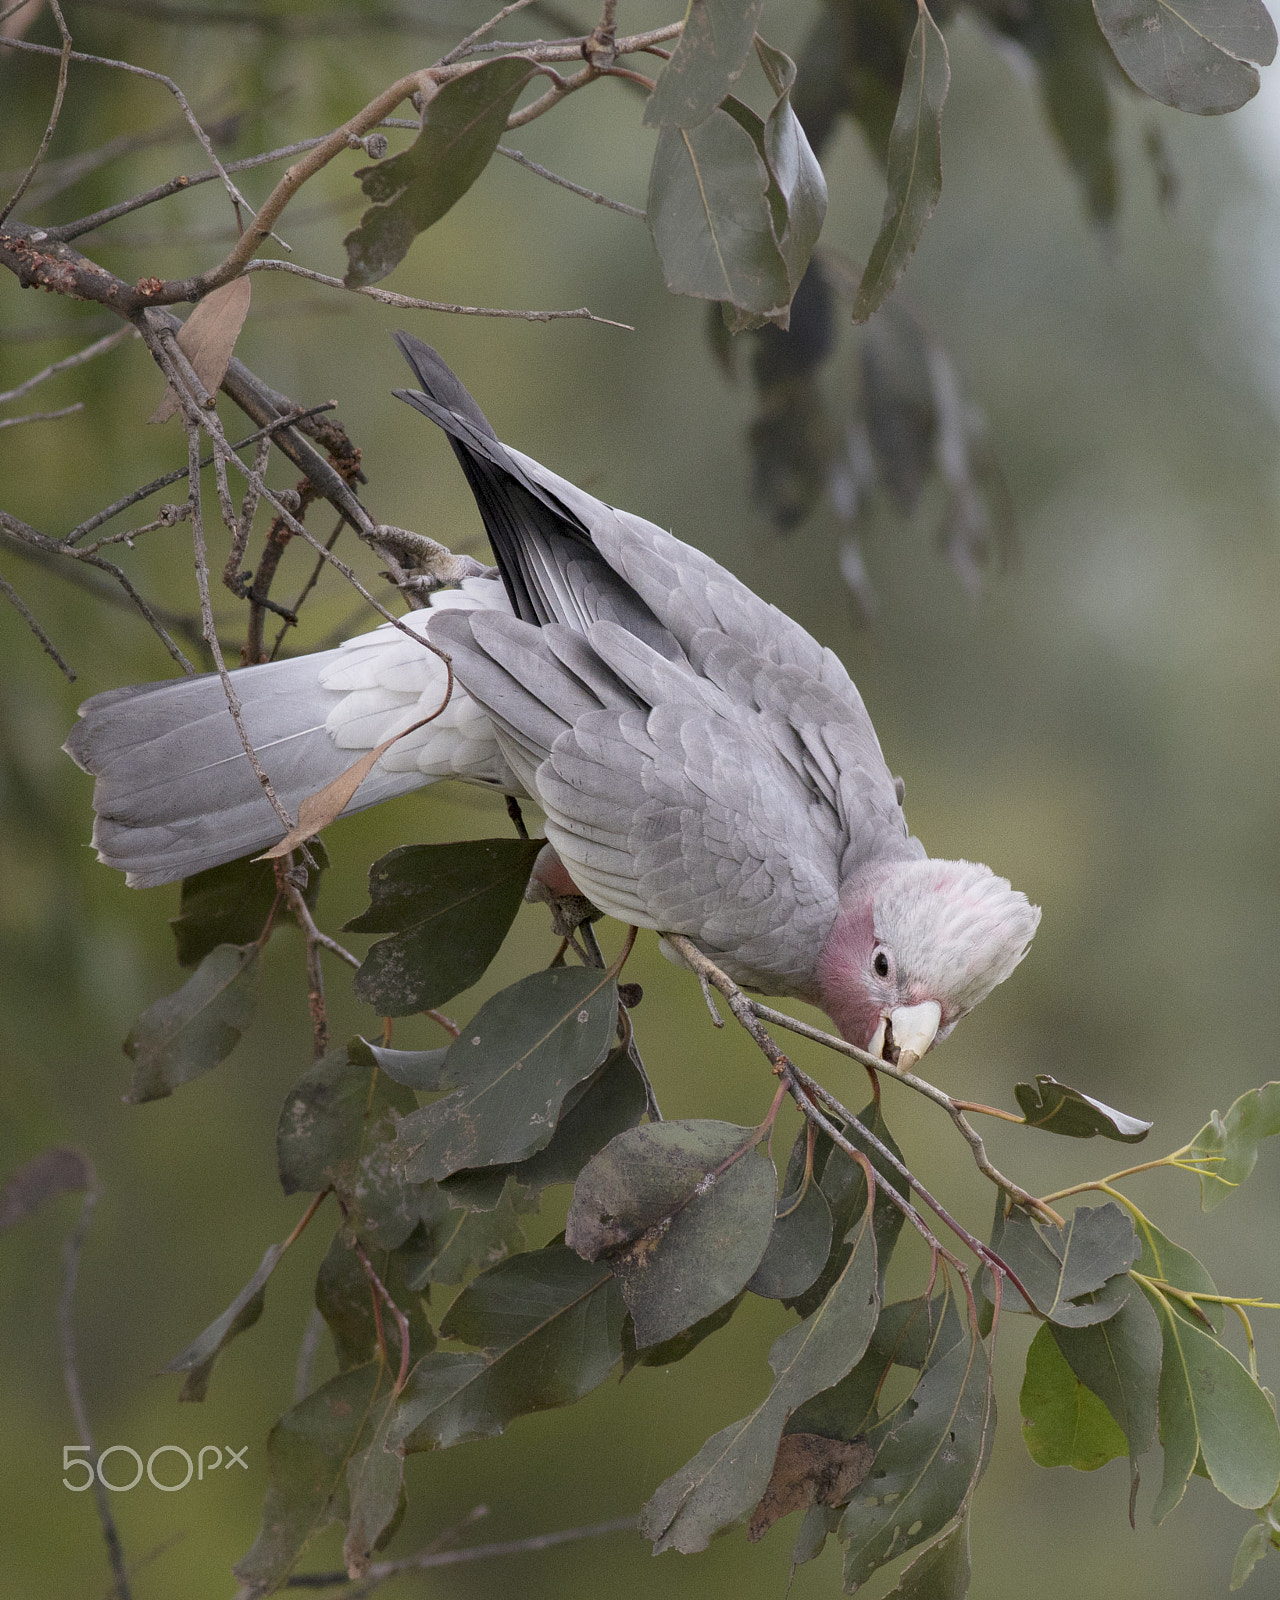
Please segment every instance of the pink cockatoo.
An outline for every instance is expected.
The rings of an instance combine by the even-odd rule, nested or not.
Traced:
[[[390,747],[355,794],[351,812],[449,776],[537,802],[558,861],[542,869],[627,924],[688,937],[739,984],[816,1003],[850,1042],[879,1056],[922,1055],[1019,965],[1041,913],[985,865],[930,859],[905,825],[901,783],[891,776],[859,692],[835,654],[705,555],[641,518],[609,506],[499,441],[473,399],[432,348],[404,334],[398,340],[423,389],[396,393],[445,430],[476,498],[498,570],[439,593],[403,622],[452,658],[456,689],[443,713]],[[94,776],[98,857],[143,887],[167,882],[271,846],[283,831],[246,759],[216,675],[119,690],[88,700],[66,748]],[[370,749],[436,710],[447,686],[443,660],[397,628],[386,624],[335,649],[234,672],[246,731],[281,800],[291,811]]]

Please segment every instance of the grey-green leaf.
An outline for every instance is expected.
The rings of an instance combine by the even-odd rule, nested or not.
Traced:
[[[1253,1570],[1274,1543],[1270,1528],[1264,1522],[1255,1522],[1246,1531],[1237,1550],[1233,1563],[1229,1590],[1233,1592],[1242,1587],[1252,1574]]]
[[[344,281],[350,289],[374,283],[390,273],[405,256],[414,238],[444,215],[481,174],[492,155],[520,92],[535,73],[531,62],[519,57],[505,57],[487,62],[441,85],[426,107],[421,131],[411,148],[357,173],[364,192],[377,203],[363,214],[360,226],[344,239],[349,265]]]
[[[424,1217],[421,1231],[411,1236],[400,1251],[405,1263],[406,1281],[416,1290],[433,1283],[453,1285],[502,1261],[525,1244],[515,1200],[519,1188],[509,1176],[503,1176],[501,1191],[492,1205],[482,1210],[449,1203],[450,1199],[433,1185],[425,1185]]]
[[[753,1412],[714,1435],[696,1456],[658,1489],[642,1513],[641,1531],[655,1541],[655,1554],[672,1547],[688,1554],[705,1548],[716,1532],[746,1517],[762,1498],[769,1484],[784,1425],[791,1414],[814,1395],[841,1381],[863,1356],[879,1311],[875,1236],[870,1208],[866,1208],[849,1237],[850,1252],[841,1274],[816,1312],[777,1338],[768,1357],[776,1379],[766,1398]]]
[[[418,1092],[438,1092],[444,1088],[443,1072],[448,1050],[447,1046],[418,1051],[407,1051],[374,1045],[361,1037],[349,1043],[348,1050],[352,1060],[365,1059],[375,1064],[393,1080]]]
[[[370,909],[345,925],[351,931],[394,935],[372,946],[355,978],[356,994],[383,1015],[402,1016],[440,1006],[479,980],[495,957],[517,913],[541,842],[515,839],[492,839],[438,845],[406,846],[392,851],[371,866],[369,876]]]
[[[792,291],[785,260],[776,241],[768,194],[771,182],[769,171],[751,135],[725,110],[719,109],[694,129],[664,127],[659,137],[650,176],[647,219],[668,288],[676,293],[729,303],[741,311],[764,316],[784,316]]]
[[[258,1269],[226,1310],[185,1349],[162,1369],[166,1374],[187,1373],[179,1398],[183,1401],[203,1401],[206,1397],[209,1378],[217,1357],[231,1340],[254,1325],[260,1318],[265,1303],[265,1285],[283,1252],[283,1244],[272,1244],[266,1251]]]
[[[784,1195],[778,1204],[776,1219],[764,1257],[746,1287],[752,1292],[767,1298],[786,1299],[797,1297],[811,1287],[828,1259],[832,1241],[832,1212],[817,1181],[813,1180],[798,1194]]]
[[[1202,1165],[1200,1180],[1202,1210],[1211,1211],[1248,1178],[1257,1160],[1258,1146],[1263,1139],[1280,1135],[1280,1081],[1272,1081],[1237,1098],[1224,1117],[1215,1110],[1210,1120],[1192,1140],[1188,1158]]]
[[[620,1358],[624,1307],[607,1265],[586,1263],[560,1243],[523,1253],[478,1276],[455,1301],[442,1325],[442,1334],[482,1348],[483,1353],[435,1351],[417,1364],[410,1376],[389,1441],[412,1451],[449,1446],[462,1440],[500,1434],[516,1416],[574,1402],[602,1382]]]
[[[1032,1310],[1063,1326],[1083,1327],[1112,1317],[1129,1296],[1131,1285],[1126,1273],[1141,1250],[1131,1218],[1119,1205],[1110,1202],[1098,1208],[1078,1207],[1063,1229],[1038,1226],[1025,1212],[1017,1211],[1006,1220],[998,1207],[991,1244],[1033,1298],[1030,1308],[1010,1281],[1005,1284],[1004,1303],[1010,1311]]]
[[[179,915],[169,921],[177,946],[178,964],[193,968],[219,943],[247,945],[260,937],[276,900],[277,880],[273,862],[244,858],[190,876],[182,881]],[[330,864],[322,842],[316,838],[307,845],[317,864],[309,873],[304,895],[307,906],[314,911],[323,870]],[[284,905],[276,912],[279,920],[293,920],[292,912]]]
[[[899,281],[940,196],[942,180],[941,151],[941,117],[951,78],[946,42],[925,5],[919,0],[917,25],[911,39],[899,101],[890,134],[887,167],[888,193],[880,232],[872,248],[856,298],[853,314],[855,322],[866,321]]]
[[[1068,1137],[1089,1138],[1098,1135],[1124,1143],[1137,1143],[1145,1139],[1154,1124],[1117,1111],[1100,1101],[1058,1081],[1048,1075],[1038,1074],[1034,1085],[1015,1083],[1014,1091],[1027,1125]]]
[[[1166,105],[1206,116],[1237,110],[1257,93],[1260,79],[1254,64],[1267,65],[1273,60],[1278,43],[1275,28],[1262,0],[1181,0],[1176,8],[1165,0],[1093,0],[1100,27],[1125,73],[1145,93]]]
[[[645,127],[675,126],[691,129],[706,120],[717,108],[743,70],[763,8],[764,0],[690,0],[683,31],[646,105],[643,117]]]
[[[585,1259],[596,1260],[607,1254],[635,1323],[636,1343],[640,1348],[667,1340],[715,1311],[744,1287],[763,1258],[773,1223],[776,1179],[771,1161],[757,1151],[758,1130],[715,1121],[687,1120],[645,1125],[618,1135],[588,1164],[578,1179],[566,1222],[566,1243]]]
[[[338,1230],[318,1271],[315,1284],[315,1305],[322,1314],[332,1336],[340,1370],[345,1370],[373,1359],[379,1351],[378,1322],[370,1283],[345,1225]],[[433,1348],[434,1336],[420,1295],[408,1283],[406,1273],[408,1262],[403,1251],[374,1249],[367,1252],[372,1266],[405,1317],[409,1328],[411,1353],[415,1359]],[[399,1358],[398,1323],[382,1307],[383,1332],[394,1367]]]
[[[168,1096],[177,1086],[211,1069],[229,1055],[252,1020],[257,994],[259,951],[255,943],[242,946],[223,944],[211,950],[180,990],[154,1003],[139,1018],[124,1041],[123,1050],[134,1062],[133,1079],[124,1100],[134,1104]]]
[[[598,1068],[605,1059],[617,1019],[617,989],[614,977],[599,969],[558,967],[533,974],[490,998],[450,1047],[440,1075],[443,1086],[458,1086],[452,1094],[399,1120],[395,1153],[410,1182],[442,1178],[460,1170],[519,1161],[545,1147],[552,1138],[566,1094]]]
[[[884,1596],[884,1600],[966,1600],[971,1574],[969,1517],[967,1512],[951,1527],[929,1545],[906,1567],[898,1584]]]

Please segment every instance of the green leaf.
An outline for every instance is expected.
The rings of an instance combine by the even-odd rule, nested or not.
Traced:
[[[853,315],[855,322],[865,322],[897,284],[940,197],[942,180],[941,151],[941,117],[951,78],[946,43],[926,6],[919,0],[918,19],[908,53],[902,88],[889,139],[887,167],[888,193],[880,232],[872,248],[856,298]]]
[[[1055,1343],[1076,1377],[1102,1400],[1128,1440],[1131,1481],[1131,1502],[1136,1496],[1138,1477],[1137,1459],[1151,1447],[1155,1437],[1162,1342],[1159,1324],[1149,1303],[1142,1294],[1131,1294],[1117,1313],[1103,1323],[1081,1328],[1050,1327]]]
[[[912,1392],[910,1414],[900,1421],[892,1414],[874,1428],[870,1441],[879,1446],[872,1471],[845,1512],[838,1531],[845,1549],[844,1580],[847,1589],[854,1589],[882,1564],[942,1530],[960,1512],[981,1472],[994,1424],[988,1351],[979,1339],[963,1339],[926,1371]]]
[[[772,178],[753,137],[725,110],[719,109],[696,128],[664,127],[660,133],[650,176],[647,219],[668,288],[675,293],[729,303],[744,312],[767,317],[784,316],[792,294],[786,263],[775,238],[773,214],[768,199]]]
[[[761,1263],[773,1224],[776,1180],[772,1162],[758,1151],[759,1130],[711,1120],[686,1120],[644,1125],[616,1136],[579,1176],[566,1221],[566,1243],[587,1261],[607,1255],[635,1323],[637,1346],[661,1343],[688,1328],[737,1295]]]
[[[418,1051],[406,1051],[375,1045],[360,1037],[348,1046],[353,1058],[359,1058],[361,1050],[366,1053],[364,1058],[373,1062],[394,1081],[414,1090],[422,1092],[438,1092],[445,1087],[442,1074],[448,1051],[447,1046]]]
[[[347,1467],[347,1485],[349,1508],[342,1558],[349,1577],[357,1580],[366,1576],[373,1551],[380,1546],[392,1525],[402,1513],[404,1501],[404,1455],[388,1447],[388,1430],[396,1415],[396,1404],[388,1398],[378,1415],[368,1443],[349,1460]]]
[[[743,70],[763,8],[763,0],[690,0],[681,36],[646,105],[642,123],[647,127],[674,126],[690,129],[705,121],[717,108]]]
[[[1063,1229],[1036,1224],[1025,1212],[1016,1211],[1007,1220],[998,1206],[991,1244],[1033,1298],[1030,1308],[1011,1281],[1006,1282],[1004,1294],[1007,1310],[1023,1312],[1032,1310],[1063,1326],[1081,1327],[1107,1320],[1126,1302],[1132,1286],[1127,1273],[1141,1249],[1131,1218],[1119,1205],[1110,1202],[1098,1208],[1078,1207]]]
[[[1232,1503],[1256,1510],[1270,1502],[1280,1486],[1280,1434],[1272,1404],[1238,1359],[1200,1326],[1176,1314],[1165,1296],[1146,1290],[1159,1320],[1163,1337],[1163,1358],[1159,1389],[1160,1438],[1165,1453],[1163,1482],[1152,1516],[1158,1524],[1181,1502],[1187,1480],[1201,1455],[1213,1485]]]
[[[350,289],[374,283],[387,276],[404,257],[415,237],[442,217],[482,173],[492,155],[520,92],[535,74],[532,64],[522,57],[505,57],[487,62],[441,85],[425,107],[421,132],[410,149],[357,172],[364,193],[377,203],[364,213],[359,227],[343,239],[349,257],[344,282]]]
[[[1218,1292],[1211,1275],[1192,1254],[1171,1241],[1144,1216],[1136,1217],[1136,1229],[1142,1244],[1142,1251],[1135,1268],[1144,1275],[1186,1291],[1216,1296]],[[1210,1302],[1201,1307],[1203,1317],[1220,1333],[1224,1322],[1224,1307]],[[1174,1301],[1176,1313],[1190,1318],[1192,1314]]]
[[[165,1374],[187,1373],[179,1398],[183,1401],[201,1402],[206,1398],[209,1379],[217,1356],[236,1336],[252,1327],[260,1318],[265,1304],[265,1286],[284,1250],[283,1244],[272,1244],[266,1251],[258,1269],[226,1310],[185,1349],[162,1369]]]
[[[255,944],[241,946],[223,944],[210,951],[180,990],[152,1004],[133,1025],[122,1047],[135,1065],[126,1103],[136,1104],[170,1095],[176,1086],[205,1073],[229,1055],[252,1020],[257,994],[259,951]]]
[[[399,1120],[395,1153],[411,1182],[442,1178],[462,1169],[516,1162],[545,1147],[551,1141],[565,1096],[603,1063],[617,1021],[617,985],[612,975],[598,969],[558,967],[535,973],[490,998],[449,1048],[439,1081],[456,1092]]]
[[[832,1242],[832,1219],[830,1207],[815,1178],[801,1192],[784,1195],[777,1205],[777,1215],[765,1254],[746,1287],[753,1293],[767,1298],[794,1299],[811,1287],[828,1259]]]
[[[1058,1348],[1048,1324],[1041,1325],[1029,1348],[1020,1398],[1024,1440],[1033,1459],[1042,1467],[1068,1466],[1089,1472],[1128,1452],[1128,1441],[1102,1400],[1077,1378]]]
[[[814,1395],[838,1383],[863,1356],[879,1311],[876,1243],[870,1208],[864,1208],[863,1216],[848,1237],[849,1252],[844,1267],[821,1305],[804,1321],[783,1333],[774,1343],[768,1359],[776,1378],[767,1396],[751,1414],[716,1433],[687,1465],[660,1486],[642,1512],[641,1531],[655,1541],[655,1554],[672,1547],[688,1554],[705,1548],[717,1532],[748,1515],[768,1488],[785,1423],[795,1410]]]
[[[745,1290],[670,1340],[640,1348],[636,1344],[634,1320],[628,1315],[624,1322],[622,1336],[623,1360],[623,1377],[637,1366],[660,1368],[682,1360],[706,1339],[728,1324],[747,1294]]]
[[[1099,1101],[1044,1074],[1038,1074],[1034,1085],[1015,1083],[1014,1093],[1028,1125],[1068,1137],[1089,1138],[1098,1135],[1124,1143],[1137,1143],[1145,1139],[1154,1124],[1119,1112]]]
[[[455,1205],[433,1185],[424,1186],[432,1201],[424,1200],[424,1219],[421,1231],[411,1236],[400,1249],[405,1261],[406,1281],[417,1290],[431,1283],[457,1284],[477,1271],[493,1267],[525,1244],[516,1202],[519,1187],[507,1176],[495,1204],[482,1210]]]
[[[1176,9],[1166,0],[1093,0],[1100,27],[1122,68],[1137,87],[1154,99],[1178,109],[1204,115],[1222,114],[1240,108],[1258,92],[1260,77],[1250,62],[1266,65],[1273,61],[1277,46],[1276,30],[1261,0],[1181,0]]]
[[[1211,1211],[1247,1179],[1256,1164],[1260,1140],[1280,1134],[1280,1081],[1272,1081],[1237,1098],[1223,1118],[1216,1111],[1191,1143],[1187,1159],[1206,1164],[1200,1175],[1201,1204],[1204,1211]]]
[[[370,908],[344,926],[351,931],[394,935],[372,946],[354,980],[356,993],[382,1015],[401,1016],[437,1007],[476,983],[494,959],[516,915],[542,842],[537,840],[493,839],[437,845],[407,846],[389,852],[369,869]]]
[[[905,1568],[898,1584],[884,1596],[884,1600],[965,1600],[971,1576],[969,1520],[967,1511],[954,1525],[931,1543]]]
[[[244,858],[188,877],[182,881],[179,915],[169,920],[176,942],[178,963],[185,968],[195,966],[216,946],[223,943],[246,945],[260,938],[275,901],[277,885],[273,863]],[[304,899],[309,909],[315,909],[322,871],[330,864],[323,845],[317,838],[307,845],[318,867],[309,873]],[[277,920],[295,920],[287,905],[280,906]]]
[[[268,1481],[261,1529],[251,1550],[235,1565],[235,1574],[247,1588],[246,1600],[256,1600],[281,1586],[312,1539],[333,1521],[345,1521],[349,1512],[347,1466],[377,1431],[387,1404],[393,1378],[376,1361],[334,1377],[282,1416],[272,1429],[267,1442]]]
[[[787,268],[792,298],[796,294],[807,269],[826,216],[828,196],[824,174],[790,101],[798,70],[791,58],[756,36],[756,51],[777,100],[763,124],[760,150],[771,176],[770,197],[775,219],[775,235]]]
[[[1229,1589],[1233,1592],[1242,1587],[1252,1574],[1254,1568],[1274,1543],[1270,1530],[1264,1522],[1256,1522],[1247,1529],[1234,1558]]]
[[[443,1335],[483,1348],[483,1353],[433,1351],[411,1373],[390,1437],[391,1445],[413,1451],[449,1446],[462,1440],[498,1435],[518,1416],[576,1401],[603,1381],[620,1357],[624,1306],[607,1265],[585,1263],[562,1244],[554,1243],[541,1250],[523,1253],[478,1276],[457,1298],[441,1326]]]
[[[340,1371],[361,1365],[378,1354],[377,1321],[374,1309],[373,1291],[345,1225],[338,1230],[320,1266],[315,1282],[315,1303],[331,1332]],[[372,1266],[409,1323],[411,1357],[416,1358],[434,1348],[434,1337],[420,1294],[406,1281],[406,1257],[401,1250],[373,1250],[368,1252]],[[399,1360],[399,1338],[397,1321],[384,1305],[381,1310],[384,1334],[393,1367]]]
[[[442,1182],[441,1189],[455,1205],[464,1203],[476,1210],[489,1210],[496,1204],[509,1178],[524,1194],[524,1203],[530,1205],[545,1188],[575,1181],[585,1164],[617,1135],[639,1124],[648,1106],[645,1085],[624,1047],[619,1046],[593,1075],[566,1096],[562,1112],[549,1145],[522,1161],[495,1167],[460,1171]]]

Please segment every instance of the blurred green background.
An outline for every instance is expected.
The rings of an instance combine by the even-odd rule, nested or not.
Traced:
[[[838,577],[839,526],[824,509],[784,540],[750,502],[745,437],[753,402],[709,357],[702,306],[666,295],[644,225],[580,200],[499,159],[389,281],[402,292],[475,305],[591,308],[636,330],[403,313],[281,276],[260,275],[238,353],[260,376],[306,405],[331,397],[362,454],[374,515],[483,554],[479,518],[444,443],[388,391],[406,379],[386,332],[401,323],[440,346],[507,441],[707,550],[840,652],[856,676],[929,851],[987,861],[1045,908],[1031,957],[929,1063],[948,1089],[1009,1106],[1014,1082],[1045,1070],[1157,1124],[1150,1153],[1172,1148],[1243,1090],[1278,1075],[1279,510],[1280,79],[1235,118],[1195,120],[1129,96],[1117,102],[1123,202],[1111,233],[1091,227],[1026,80],[966,21],[948,30],[954,78],[944,122],[945,194],[901,291],[983,406],[1019,517],[1017,558],[972,599],[935,547],[936,495],[911,519],[875,506],[865,548],[880,611],[867,628]],[[267,1427],[290,1402],[296,1353],[332,1220],[322,1217],[276,1273],[261,1323],[222,1357],[204,1406],[178,1406],[178,1381],[154,1374],[228,1302],[302,1208],[278,1193],[274,1123],[285,1090],[310,1060],[301,939],[285,930],[270,945],[259,1022],[223,1066],[164,1101],[130,1108],[121,1039],[140,1010],[181,982],[167,927],[178,889],[131,892],[88,851],[90,783],[58,750],[82,697],[170,672],[173,665],[141,622],[5,551],[0,564],[80,674],[68,687],[10,609],[0,626],[0,1175],[55,1141],[87,1149],[106,1189],[83,1259],[77,1311],[84,1389],[99,1445],[248,1445],[249,1467],[166,1496],[144,1486],[113,1501],[140,1595],[222,1596],[258,1525]],[[411,1460],[411,1512],[389,1555],[414,1550],[483,1502],[491,1513],[466,1539],[508,1539],[624,1514],[767,1387],[766,1353],[786,1314],[756,1301],[683,1364],[609,1383],[575,1408],[517,1422],[504,1438]],[[1146,1457],[1136,1532],[1127,1527],[1124,1463],[1085,1476],[1033,1468],[1018,1433],[1017,1391],[1031,1324],[1011,1317],[1001,1335],[999,1437],[974,1513],[975,1598],[1226,1594],[1231,1555],[1249,1520],[1197,1480],[1161,1531],[1148,1520],[1160,1456]],[[61,1446],[74,1440],[53,1332],[70,1198],[0,1239],[0,1595],[99,1596],[108,1578],[92,1504],[62,1488]],[[442,14],[442,35],[276,39],[248,28],[185,30],[72,5],[76,43],[173,74],[205,117],[259,103],[228,149],[236,156],[326,130],[483,15],[475,6]],[[87,401],[82,414],[0,433],[0,495],[8,508],[51,536],[186,456],[177,424],[145,429],[160,379],[134,342],[44,386],[13,412]],[[710,1597],[784,1592],[794,1518],[752,1548],[739,1529],[701,1557],[654,1560],[632,1534],[398,1580],[401,1593]],[[759,1118],[773,1088],[744,1038],[712,1033],[698,991],[644,937],[629,973],[645,985],[637,1032],[667,1114]],[[1210,1219],[1197,1213],[1193,1180],[1161,1173],[1130,1191],[1233,1292],[1280,1293],[1280,1153],[1266,1151],[1249,1186]],[[330,931],[363,908],[367,864],[394,844],[505,833],[501,801],[446,785],[335,826],[319,911]],[[519,147],[569,177],[641,206],[652,143],[627,86],[605,82],[521,133]],[[106,227],[83,246],[129,280],[208,266],[230,243],[226,205],[211,185]],[[92,308],[23,293],[0,279],[0,390],[113,326]],[[171,123],[172,103],[157,85],[79,68],[51,159]],[[990,1220],[991,1195],[939,1114],[887,1087],[886,1112],[912,1164],[980,1231]],[[882,179],[847,125],[829,152],[826,242],[862,259],[880,222]],[[313,183],[280,225],[302,263],[341,273],[341,237],[358,215],[353,154]],[[1040,1192],[1124,1165],[1129,1152],[993,1127],[994,1160]],[[188,139],[105,165],[29,220],[65,220],[204,162]],[[48,62],[0,61],[0,168],[20,169],[38,141],[54,79]],[[148,593],[193,611],[189,534],[151,533],[121,559]],[[527,908],[485,984],[448,1008],[463,1016],[554,949],[542,909]],[[297,645],[366,625],[350,592],[326,575]],[[327,973],[335,1038],[376,1027],[337,965]],[[1143,140],[1158,127],[1182,182],[1176,210],[1161,214]],[[796,1600],[839,1592],[835,1546],[796,1576]],[[782,46],[802,38],[811,8],[771,5],[763,27]],[[860,1103],[863,1083],[803,1043],[797,1058]],[[846,322],[825,382],[852,384],[858,336]],[[1264,1382],[1280,1370],[1280,1321],[1258,1315]],[[297,593],[311,558],[293,549],[276,593]],[[624,28],[654,25],[670,13],[622,0]],[[397,1027],[398,1044],[440,1042],[421,1018]],[[557,1190],[531,1235],[549,1238],[564,1215]],[[244,626],[222,590],[214,601],[230,639]],[[1280,1593],[1274,1556],[1246,1592]],[[268,193],[271,169],[241,179],[251,199]],[[325,1536],[313,1564],[336,1565],[338,1538]]]

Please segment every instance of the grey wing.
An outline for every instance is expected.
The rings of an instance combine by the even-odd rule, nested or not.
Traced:
[[[803,992],[838,908],[839,839],[828,807],[776,745],[766,724],[745,714],[715,686],[663,658],[613,623],[594,623],[585,639],[557,626],[538,628],[504,616],[446,614],[432,621],[431,637],[452,652],[456,676],[493,719],[505,755],[547,813],[547,833],[577,884],[603,909],[627,923],[692,937],[739,981],[775,992]]]

